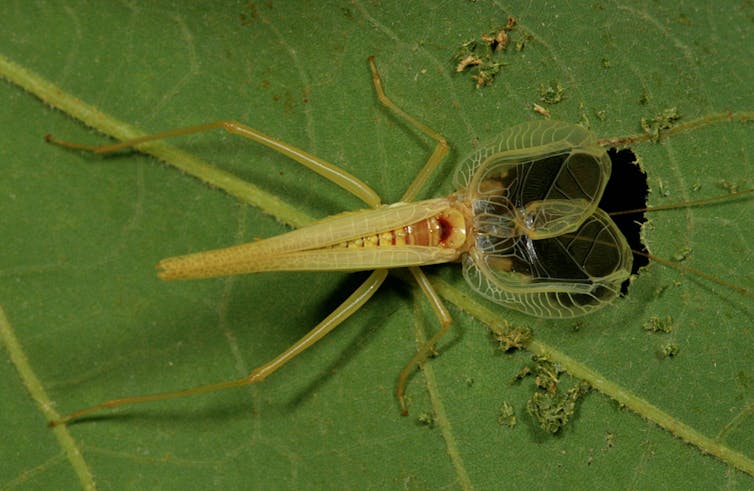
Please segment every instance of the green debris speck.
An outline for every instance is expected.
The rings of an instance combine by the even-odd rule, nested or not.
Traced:
[[[729,181],[724,179],[720,179],[722,180],[718,181],[718,186],[726,190],[731,193],[737,193],[739,188],[738,184]]]
[[[566,425],[575,413],[578,401],[587,393],[591,390],[591,385],[583,380],[564,392],[556,391],[539,391],[535,392],[527,404],[527,410],[543,430],[552,434],[557,434]]]
[[[500,408],[498,418],[498,424],[502,426],[506,426],[510,428],[514,428],[517,424],[517,420],[513,406],[507,402],[503,402]]]
[[[566,90],[559,81],[552,81],[547,85],[541,84],[539,89],[540,101],[545,104],[551,105],[559,103],[564,99]]]
[[[650,332],[656,332],[669,333],[673,331],[673,321],[672,316],[669,316],[662,318],[653,315],[650,319],[643,324],[643,330]]]
[[[430,429],[435,428],[435,418],[433,414],[429,412],[424,412],[419,414],[417,418],[417,422],[420,426],[424,426]]]
[[[559,365],[552,362],[545,356],[533,356],[533,364],[521,370],[515,380],[521,380],[531,374],[534,378],[535,390],[527,404],[527,411],[544,431],[553,434],[557,433],[566,426],[575,413],[578,401],[591,390],[591,386],[588,382],[575,379],[567,374]],[[562,388],[564,379],[575,381],[575,385],[566,390]]]
[[[514,378],[513,383],[522,381],[525,378],[533,373],[532,368],[531,366],[525,366],[523,367],[522,367]]]
[[[660,114],[652,118],[641,118],[640,124],[644,132],[652,136],[653,141],[660,141],[662,131],[672,128],[673,126],[681,117],[680,113],[676,107],[671,107],[673,108],[666,109]]]
[[[677,344],[670,342],[672,343],[667,343],[661,347],[660,353],[663,358],[671,358],[677,356],[679,353],[679,348]]]
[[[507,352],[514,350],[523,348],[530,342],[532,335],[530,328],[524,326],[520,327],[509,327],[506,329],[499,329],[491,330],[493,337],[498,341],[500,350]]]
[[[668,291],[669,285],[665,284],[667,285],[662,285],[658,287],[654,290],[654,295],[656,298],[660,298]]]
[[[471,77],[476,83],[476,87],[479,88],[491,85],[504,64],[496,62],[490,62],[480,66],[476,74],[472,75]]]
[[[692,248],[688,246],[681,247],[681,249],[671,256],[672,261],[680,262],[686,260],[690,256],[692,252]]]
[[[515,49],[517,52],[521,52],[529,42],[533,41],[534,38],[532,34],[527,32],[523,32],[521,38],[516,40],[515,45]]]
[[[658,194],[663,197],[666,197],[670,195],[670,190],[666,185],[663,179],[662,178],[658,178],[657,180],[657,184]]]

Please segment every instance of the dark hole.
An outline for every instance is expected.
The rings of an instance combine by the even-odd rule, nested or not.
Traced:
[[[601,201],[599,207],[608,213],[619,211],[646,208],[648,190],[647,177],[636,162],[636,157],[631,149],[617,150],[612,148],[607,151],[612,163],[612,172]],[[640,234],[641,226],[646,220],[644,212],[621,215],[611,217],[626,238],[632,250],[647,253],[647,249],[641,241]],[[647,265],[649,261],[647,257],[634,253],[633,258],[632,274],[637,274],[640,268]],[[628,287],[628,280],[621,286],[621,293],[626,294]]]

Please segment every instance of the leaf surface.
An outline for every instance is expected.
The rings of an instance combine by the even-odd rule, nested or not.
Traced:
[[[106,158],[66,151],[43,143],[46,132],[76,142],[97,143],[108,140],[12,84],[2,84],[0,211],[0,300],[19,348],[4,351],[0,421],[6,437],[0,448],[0,486],[11,488],[69,488],[91,477],[98,488],[408,488],[647,487],[752,488],[752,477],[676,438],[681,425],[714,440],[749,465],[754,457],[754,310],[750,297],[655,264],[634,281],[629,296],[589,318],[558,322],[534,319],[485,303],[502,320],[531,327],[540,346],[551,347],[633,397],[665,412],[677,429],[668,432],[645,420],[650,409],[629,411],[598,391],[586,396],[571,424],[556,438],[542,432],[524,411],[532,383],[509,384],[531,354],[502,355],[479,319],[451,305],[455,331],[408,387],[410,418],[401,418],[393,395],[398,373],[416,349],[417,333],[435,329],[433,315],[413,286],[392,278],[366,307],[329,336],[259,386],[123,409],[68,427],[69,441],[45,427],[46,417],[32,399],[13,355],[22,350],[57,412],[64,413],[114,397],[171,390],[243,376],[287,347],[341,302],[365,275],[289,273],[170,283],[157,280],[153,265],[161,258],[274,235],[290,229],[270,215],[141,154],[126,152]],[[688,120],[723,111],[751,111],[754,47],[751,7],[736,3],[699,9],[696,1],[659,7],[655,2],[579,2],[547,8],[480,2],[241,3],[219,7],[168,2],[100,5],[77,2],[19,5],[5,12],[0,54],[114,118],[147,132],[233,118],[334,163],[367,181],[388,203],[397,200],[431,151],[433,144],[382,109],[374,95],[366,58],[374,54],[389,96],[402,108],[447,137],[453,152],[422,196],[449,194],[453,165],[507,125],[541,117],[530,108],[540,102],[540,86],[563,85],[564,99],[547,107],[555,119],[588,124],[601,138],[640,132],[639,121],[674,106]],[[731,123],[704,127],[660,143],[634,147],[649,175],[653,205],[722,194],[722,187],[752,188],[752,124]],[[754,290],[752,199],[656,214],[644,234],[652,251],[663,258],[691,249],[686,264]],[[271,150],[217,131],[170,142],[187,152],[256,185],[313,219],[361,206],[357,200]],[[504,25],[509,14],[519,21],[510,38],[527,42],[519,53],[512,44],[501,58],[506,64],[492,85],[478,90],[468,75],[454,73],[453,55],[461,44]],[[468,293],[456,265],[432,268],[433,277]],[[649,334],[641,327],[654,318],[672,316],[672,334]],[[512,430],[497,423],[504,402],[513,405],[519,423]],[[669,342],[678,346],[678,356],[663,359],[658,353]]]

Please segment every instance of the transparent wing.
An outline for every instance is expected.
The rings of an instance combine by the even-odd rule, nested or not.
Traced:
[[[568,318],[587,314],[608,304],[620,294],[621,284],[629,277],[632,263],[632,252],[621,232],[606,213],[598,208],[594,214],[582,222],[575,231],[543,239],[536,239],[523,235],[513,238],[495,237],[488,235],[478,237],[477,244],[464,259],[464,276],[473,289],[492,301],[534,316],[554,318]]]
[[[619,294],[621,285],[630,275],[632,254],[622,234],[608,216],[597,208],[610,175],[611,165],[609,158],[592,133],[578,126],[555,121],[538,121],[512,127],[480,149],[462,163],[455,177],[461,199],[469,203],[472,211],[472,235],[475,243],[464,258],[464,275],[473,288],[487,298],[532,315],[543,317],[571,317],[586,314],[609,303]]]
[[[610,161],[604,149],[598,145],[593,134],[578,126],[555,121],[538,121],[515,126],[507,130],[465,160],[456,173],[455,182],[464,198],[472,204],[472,208],[481,212],[496,208],[501,220],[496,232],[516,236],[524,233],[535,239],[551,237],[573,230],[596,209],[610,175]],[[510,229],[506,232],[502,230],[504,226]]]

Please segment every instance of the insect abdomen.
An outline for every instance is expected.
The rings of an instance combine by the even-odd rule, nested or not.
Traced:
[[[361,248],[407,246],[420,246],[457,248],[462,246],[466,241],[466,222],[461,212],[453,207],[439,214],[411,224],[380,233],[367,235],[359,238],[351,240],[332,246],[338,248]]]

